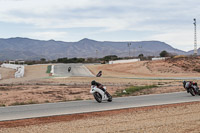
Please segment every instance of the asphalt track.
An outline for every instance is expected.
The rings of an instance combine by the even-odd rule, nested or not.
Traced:
[[[76,64],[71,63],[69,64],[58,64],[54,66],[54,76],[69,77],[73,76],[77,76],[82,77],[80,76],[87,77],[92,77],[94,76],[84,65],[80,63],[76,63]],[[71,67],[71,71],[69,72],[68,73],[68,68]]]
[[[25,105],[18,106],[0,107],[0,121],[14,120],[21,119],[32,118],[50,116],[63,115],[72,114],[83,113],[101,111],[120,109],[138,107],[150,106],[155,105],[160,105],[178,103],[197,101],[200,101],[200,96],[192,96],[188,93],[184,92],[175,92],[177,93],[156,94],[139,96],[135,96],[116,98],[113,99],[113,102],[106,102],[98,103],[94,100],[74,101],[70,102],[50,103],[43,104]]]

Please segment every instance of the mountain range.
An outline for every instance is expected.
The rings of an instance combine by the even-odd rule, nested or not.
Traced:
[[[0,60],[15,60],[19,59],[24,60],[39,60],[42,58],[49,60],[66,57],[70,58],[77,57],[77,58],[102,57],[109,55],[116,55],[120,57],[137,56],[140,54],[142,54],[146,56],[157,56],[159,55],[161,51],[166,50],[167,52],[179,55],[183,55],[192,54],[192,51],[187,52],[177,49],[174,48],[168,44],[158,41],[154,41],[122,42],[101,41],[97,41],[85,38],[77,42],[67,42],[51,40],[46,41],[42,40],[34,40],[34,39],[15,37],[17,38],[0,39]],[[132,43],[129,46],[128,43]]]

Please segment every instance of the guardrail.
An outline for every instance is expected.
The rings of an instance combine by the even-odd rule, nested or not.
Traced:
[[[25,71],[25,67],[23,65],[9,64],[4,63],[0,66],[2,67],[14,69],[16,70],[15,74],[15,78],[20,78],[24,76]]]

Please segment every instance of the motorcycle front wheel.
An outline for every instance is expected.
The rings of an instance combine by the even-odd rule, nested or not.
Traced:
[[[93,94],[93,95],[95,99],[98,103],[101,103],[102,101],[102,97],[100,93],[96,92],[94,93]]]
[[[192,96],[195,96],[195,92],[193,88],[190,88],[189,91]]]

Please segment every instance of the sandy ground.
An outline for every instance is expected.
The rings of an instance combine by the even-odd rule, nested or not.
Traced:
[[[14,78],[15,70],[11,69],[5,68],[0,67],[0,72],[2,80],[5,79],[7,79]],[[0,81],[1,81],[1,80],[0,79]]]
[[[118,133],[116,132],[125,133],[170,133],[199,133],[200,119],[200,102],[194,102],[192,103],[187,103],[167,105],[148,107],[144,107],[128,109],[118,110],[112,111],[100,112],[85,114],[71,115],[52,117],[31,119],[14,121],[0,122],[0,133],[56,133],[54,132],[63,133],[101,133],[99,132],[108,133]]]

